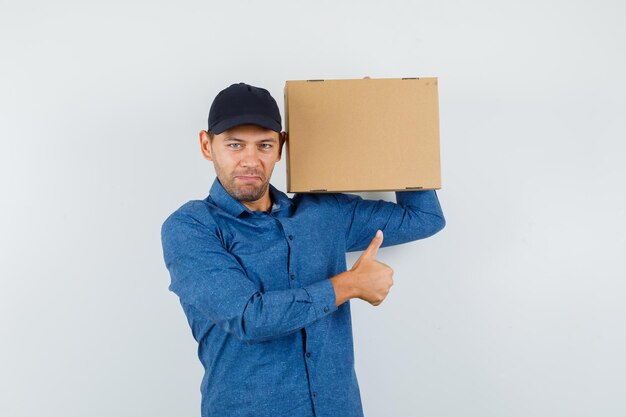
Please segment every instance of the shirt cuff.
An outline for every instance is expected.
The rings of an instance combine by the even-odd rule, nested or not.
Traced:
[[[334,287],[329,279],[325,279],[303,288],[308,294],[313,304],[313,308],[315,309],[316,317],[317,319],[332,313],[338,309],[336,305],[336,297]]]

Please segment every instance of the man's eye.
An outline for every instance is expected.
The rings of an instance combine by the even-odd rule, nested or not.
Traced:
[[[266,146],[268,147],[264,149],[268,149],[272,147],[272,145],[270,144],[262,144],[262,146]]]
[[[241,144],[233,143],[228,145],[231,147],[234,146],[238,146]]]

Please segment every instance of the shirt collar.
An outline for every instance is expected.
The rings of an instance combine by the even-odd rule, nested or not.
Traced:
[[[235,217],[240,216],[244,211],[251,215],[255,215],[256,213],[247,208],[243,203],[233,197],[226,191],[217,177],[216,176],[210,189],[210,193],[205,200],[211,200],[219,207]],[[284,193],[277,189],[270,183],[269,188],[272,201],[273,204],[271,210],[272,213],[283,210],[293,204],[292,200]]]

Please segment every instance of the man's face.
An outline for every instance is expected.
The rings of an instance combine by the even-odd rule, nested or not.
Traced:
[[[267,191],[275,163],[280,160],[285,137],[285,132],[280,133],[254,125],[241,125],[215,135],[211,143],[207,131],[200,131],[201,146],[204,157],[208,160],[213,161],[217,177],[228,193],[238,200],[244,202],[256,201],[262,198]]]

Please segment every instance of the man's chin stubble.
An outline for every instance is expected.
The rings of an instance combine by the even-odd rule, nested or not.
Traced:
[[[244,186],[240,188],[234,187],[237,200],[244,202],[249,202],[258,200],[263,196],[265,188],[265,184],[262,184],[259,189],[254,188],[254,192],[247,191],[241,192],[242,188],[251,188]]]

